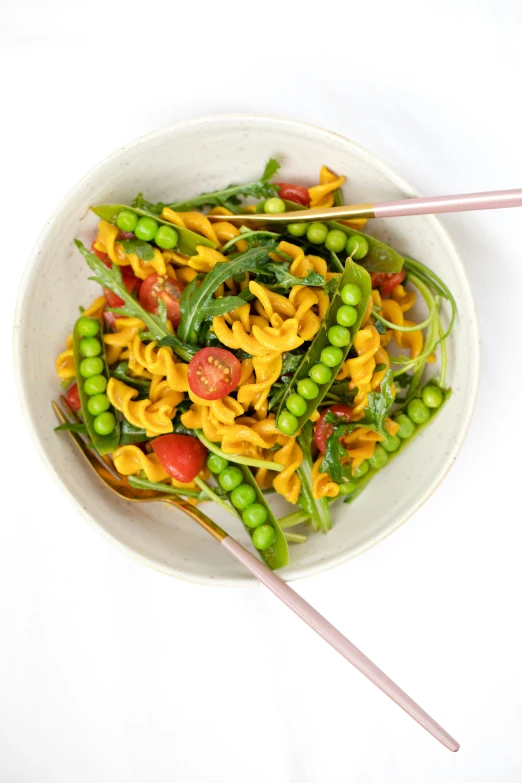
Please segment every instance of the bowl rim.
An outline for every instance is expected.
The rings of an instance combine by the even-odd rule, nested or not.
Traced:
[[[80,191],[92,176],[127,152],[152,139],[198,126],[234,121],[269,122],[299,130],[311,130],[314,134],[338,139],[383,172],[408,197],[420,196],[419,192],[370,150],[339,133],[303,121],[267,114],[233,112],[206,115],[176,122],[141,135],[117,148],[93,167],[70,188],[49,216],[40,232],[25,264],[18,290],[15,309],[13,332],[13,353],[14,373],[19,400],[25,422],[39,457],[62,492],[85,519],[112,544],[135,560],[159,572],[186,582],[210,586],[241,587],[258,585],[258,581],[249,576],[232,578],[226,577],[203,577],[182,571],[150,559],[117,539],[99,522],[91,516],[64,483],[44,449],[31,414],[22,369],[23,342],[21,328],[26,292],[41,250],[56,219],[76,192]],[[436,228],[443,239],[452,263],[462,276],[469,298],[470,309],[466,312],[470,329],[474,334],[473,362],[470,368],[469,381],[471,393],[458,432],[441,468],[428,488],[404,515],[386,529],[349,551],[338,552],[313,565],[300,567],[297,571],[279,574],[287,582],[314,576],[327,571],[361,554],[392,534],[417,512],[435,492],[451,469],[467,436],[475,410],[480,376],[481,358],[480,335],[477,312],[472,290],[466,270],[448,231],[435,215],[424,215],[426,219]]]

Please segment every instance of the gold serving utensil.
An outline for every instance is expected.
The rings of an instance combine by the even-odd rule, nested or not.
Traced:
[[[253,555],[202,512],[198,507],[193,506],[179,496],[171,496],[158,492],[135,489],[128,484],[127,480],[116,472],[109,456],[101,457],[90,447],[78,432],[67,432],[87,463],[111,491],[128,501],[144,503],[162,501],[172,505],[192,519],[218,542],[256,577],[259,581],[365,676],[448,749],[454,752],[459,749],[459,743],[450,735],[380,669],[339,631],[266,565]],[[61,407],[54,400],[51,405],[60,423],[78,422],[75,412],[67,405],[72,419],[67,418]]]
[[[233,223],[277,223],[281,224],[303,222],[349,220],[406,216],[517,207],[522,206],[522,189],[429,197],[418,197],[382,202],[330,207],[317,207],[273,214],[253,213],[226,216],[226,221]],[[210,220],[223,220],[223,216],[208,214]]]

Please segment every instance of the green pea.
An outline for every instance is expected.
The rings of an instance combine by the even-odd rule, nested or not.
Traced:
[[[362,296],[362,292],[360,288],[355,284],[348,283],[344,286],[341,292],[341,298],[343,302],[347,305],[355,306],[359,304],[361,300]]]
[[[291,223],[287,225],[286,229],[288,233],[292,236],[297,237],[301,237],[305,235],[308,227],[307,223],[303,222],[296,223]]]
[[[101,394],[105,392],[107,385],[107,379],[102,375],[94,375],[86,379],[84,383],[84,388],[86,395],[91,396]]]
[[[422,399],[425,404],[428,408],[436,409],[441,405],[444,399],[443,393],[441,389],[434,385],[426,385],[422,392]]]
[[[116,419],[113,413],[109,412],[104,412],[94,418],[93,427],[95,432],[101,435],[107,435],[113,432],[115,428],[116,424]]]
[[[361,260],[367,255],[369,248],[367,239],[361,235],[353,235],[348,238],[346,249],[349,256],[356,260]]]
[[[110,403],[109,399],[106,394],[98,394],[89,398],[87,405],[88,410],[93,416],[97,416],[108,410],[110,407]]]
[[[310,224],[309,223],[306,234],[308,241],[314,244],[321,244],[325,242],[328,232],[327,226],[323,223],[318,222],[314,222]]]
[[[407,405],[407,412],[411,420],[416,424],[424,424],[430,419],[430,412],[428,408],[421,399],[414,399]]]
[[[324,385],[330,381],[332,376],[332,372],[330,368],[324,364],[318,363],[309,370],[309,377],[314,381],[320,385]]]
[[[344,327],[351,327],[356,323],[358,315],[357,311],[354,306],[348,305],[342,305],[337,312],[336,317],[337,323]]]
[[[137,238],[144,241],[150,241],[154,239],[158,230],[158,223],[154,218],[148,217],[140,217],[137,224],[134,232]]]
[[[286,407],[290,413],[297,417],[303,416],[306,411],[307,407],[306,401],[298,394],[293,393],[289,396],[286,402]]]
[[[272,197],[274,198],[267,199],[264,204],[264,209],[265,213],[269,214],[273,214],[282,213],[286,211],[285,203],[282,199],[277,197]]]
[[[230,500],[235,507],[241,510],[253,505],[256,498],[256,493],[254,488],[247,484],[241,484],[233,490],[230,496]]]
[[[414,433],[416,428],[415,425],[409,417],[405,414],[400,414],[395,420],[399,427],[397,434],[400,438],[405,439],[411,437]]]
[[[94,357],[98,356],[101,352],[101,344],[99,340],[95,337],[90,337],[81,339],[79,346],[81,354],[85,357]]]
[[[76,327],[79,335],[83,337],[91,337],[95,336],[99,332],[100,324],[98,320],[90,317],[83,316],[79,319]]]
[[[298,382],[297,386],[297,390],[299,395],[306,400],[313,400],[318,396],[319,392],[319,388],[317,384],[313,380],[309,379],[303,379]]]
[[[86,358],[81,361],[79,369],[82,377],[87,378],[98,375],[102,374],[104,369],[104,364],[101,358],[97,357],[91,358]]]
[[[327,249],[335,253],[340,253],[345,249],[347,241],[346,236],[341,230],[333,229],[328,232],[325,242],[325,245]]]
[[[349,481],[339,485],[339,495],[347,495],[353,493],[357,487],[357,482]]]
[[[340,364],[343,358],[343,352],[340,347],[335,347],[331,345],[322,350],[320,357],[321,363],[327,367],[332,368]]]
[[[391,453],[396,452],[400,448],[401,442],[400,438],[397,434],[392,436],[388,435],[382,443],[382,446],[386,452]]]
[[[253,503],[243,510],[242,519],[245,525],[250,528],[257,528],[265,523],[268,517],[268,513],[264,505],[257,503]]]
[[[227,492],[231,492],[243,482],[243,474],[240,468],[231,466],[224,469],[218,476],[218,481],[223,490]]]
[[[138,223],[139,218],[137,214],[129,210],[123,209],[118,215],[116,220],[116,224],[121,231],[134,233],[134,232]]]
[[[283,411],[279,416],[277,422],[277,426],[279,430],[285,434],[290,436],[294,434],[298,428],[298,421],[295,415],[288,411]]]
[[[359,478],[363,477],[369,470],[370,466],[368,460],[364,460],[354,471],[354,477]]]
[[[350,330],[343,326],[337,325],[331,327],[328,331],[328,339],[332,345],[340,348],[345,347],[350,344],[351,338]]]
[[[208,456],[206,462],[207,466],[212,473],[217,474],[221,473],[229,464],[229,461],[222,457],[218,455],[211,452]]]
[[[252,541],[255,548],[261,551],[266,549],[273,545],[276,535],[274,528],[267,524],[265,524],[255,529],[252,535]]]
[[[369,459],[369,463],[372,468],[376,469],[380,469],[386,465],[389,459],[388,454],[381,444],[377,442],[374,452],[373,456]]]
[[[161,225],[158,230],[154,240],[156,245],[161,248],[167,250],[171,250],[177,245],[178,239],[178,234],[176,230],[169,226]]]

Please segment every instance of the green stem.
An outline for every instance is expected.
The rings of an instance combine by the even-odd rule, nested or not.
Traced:
[[[434,312],[431,310],[429,316],[422,322],[409,327],[395,324],[387,320],[377,313],[374,308],[371,315],[389,328],[395,331],[404,332],[412,332],[420,330],[426,328],[432,321],[434,317]]]
[[[223,508],[229,513],[238,516],[238,515],[230,504],[222,498],[217,495],[203,480],[197,477],[193,480],[207,496],[213,501],[219,505]]]
[[[166,484],[153,482],[134,476],[129,476],[128,481],[131,486],[136,489],[153,490],[167,494],[178,495],[189,497],[199,498],[201,493],[197,490],[174,487]]]
[[[202,430],[195,430],[197,436],[206,448],[215,454],[229,461],[253,467],[264,468],[274,471],[279,472],[284,469],[284,465],[282,465],[264,460],[259,460],[254,458],[246,457],[242,455],[238,455],[225,453],[205,436]]]
[[[278,520],[280,527],[284,529],[293,527],[297,525],[305,522],[309,519],[309,515],[306,511],[302,510],[298,510],[287,515],[283,517]]]
[[[258,231],[250,231],[241,233],[227,242],[220,250],[221,253],[224,254],[232,247],[237,243],[242,240],[246,240],[251,238],[254,236],[266,236],[277,237],[281,236],[277,233],[264,230]],[[226,216],[223,217],[226,219]]]
[[[286,533],[285,531],[284,535],[287,541],[287,542],[298,543],[305,543],[307,540],[307,536],[305,535],[293,533]]]

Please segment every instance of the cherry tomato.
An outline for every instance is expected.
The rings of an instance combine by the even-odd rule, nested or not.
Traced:
[[[386,297],[390,295],[394,287],[402,283],[405,277],[406,271],[404,267],[399,273],[389,273],[379,272],[371,274],[372,288],[381,288],[382,297]]]
[[[166,434],[151,441],[151,445],[160,463],[166,472],[175,479],[183,483],[190,483],[204,467],[207,454],[207,450],[197,438],[191,436],[174,434]]]
[[[310,198],[308,190],[303,186],[287,183],[276,183],[279,188],[279,197],[282,199],[294,202],[304,206],[308,206],[310,202]]]
[[[103,310],[103,317],[106,324],[109,329],[114,329],[116,320],[119,316],[115,313],[109,311]]]
[[[81,404],[78,387],[76,382],[68,389],[67,393],[66,398],[69,405],[73,410],[78,411],[81,409]]]
[[[241,365],[237,358],[228,350],[216,347],[209,347],[201,350],[190,361],[188,369],[188,381],[190,388],[194,394],[206,400],[215,400],[223,398],[237,387],[241,374]]]
[[[121,266],[122,279],[129,293],[138,295],[140,290],[142,281],[135,276],[130,266]],[[115,308],[122,307],[125,303],[123,299],[109,289],[104,287],[104,294],[109,306]]]
[[[335,404],[323,410],[320,417],[315,424],[314,435],[315,444],[322,453],[325,453],[326,449],[326,444],[327,438],[334,432],[334,427],[331,423],[325,422],[325,418],[328,411],[332,412],[336,416],[345,420],[349,421],[354,410],[350,407],[341,403]]]
[[[111,266],[111,262],[109,257],[108,254],[102,252],[96,249],[94,243],[91,246],[91,252],[97,256],[106,266],[110,268]]]
[[[142,307],[153,314],[158,314],[158,298],[161,298],[167,307],[167,316],[174,328],[179,325],[181,318],[181,312],[179,302],[184,286],[176,280],[166,275],[159,276],[157,273],[148,275],[141,285],[139,295],[139,301]]]
[[[131,232],[126,232],[121,230],[120,229],[116,238],[117,241],[122,241],[126,240],[135,239],[135,234]]]

